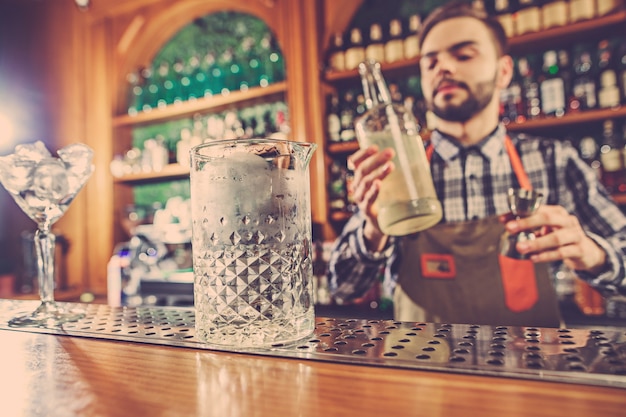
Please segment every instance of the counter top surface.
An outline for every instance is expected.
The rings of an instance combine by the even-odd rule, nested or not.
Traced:
[[[0,414],[4,416],[225,416],[458,416],[539,416],[624,416],[626,406],[625,375],[606,375],[618,386],[605,386],[601,384],[568,382],[569,373],[555,380],[543,380],[479,373],[413,368],[357,359],[344,363],[318,359],[317,355],[287,356],[230,352],[185,346],[176,346],[90,336],[75,337],[80,330],[11,329],[0,324],[0,371]],[[613,337],[613,348],[622,349],[622,330],[604,333]],[[0,311],[8,306],[0,300]],[[579,374],[571,373],[572,381]],[[322,324],[334,319],[322,319]]]

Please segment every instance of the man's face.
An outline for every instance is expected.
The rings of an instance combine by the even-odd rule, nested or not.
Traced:
[[[428,34],[423,43],[420,64],[423,92],[428,106],[440,119],[456,122],[465,122],[486,107],[492,99],[498,83],[498,57],[492,36],[483,23],[471,17],[460,17],[444,21],[436,25]]]

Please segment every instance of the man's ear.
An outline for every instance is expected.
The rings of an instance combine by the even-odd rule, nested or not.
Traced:
[[[498,59],[498,70],[496,83],[498,88],[503,89],[508,87],[512,79],[514,70],[513,66],[513,58],[509,55],[504,55]]]

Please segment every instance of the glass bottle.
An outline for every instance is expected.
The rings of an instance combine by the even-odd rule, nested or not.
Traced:
[[[541,8],[538,0],[518,0],[518,10],[517,10],[515,23],[516,35],[522,35],[526,33],[538,31],[542,29],[541,24]]]
[[[354,27],[350,32],[350,41],[345,51],[345,70],[352,70],[358,67],[359,63],[365,59],[365,48],[364,48],[362,35],[360,29]]]
[[[327,130],[329,142],[333,143],[337,143],[341,141],[340,132],[341,134],[341,121],[339,113],[339,98],[336,93],[332,93],[327,95],[327,104],[326,108],[327,114]]]
[[[402,30],[402,22],[398,19],[392,19],[389,24],[389,31],[388,38],[386,42],[384,47],[385,57],[384,62],[390,63],[396,61],[402,60],[404,57],[404,50]]]
[[[563,79],[560,74],[560,69],[558,63],[558,55],[556,50],[549,50],[544,52],[543,59],[542,75],[540,81],[541,109],[544,116],[554,116],[559,117],[563,115],[565,111],[565,88]]]
[[[607,108],[619,106],[620,102],[620,93],[617,84],[617,72],[616,63],[614,57],[612,44],[608,40],[604,39],[598,43],[598,77],[597,81],[598,91],[598,104],[600,108]]]
[[[171,90],[173,86],[169,81],[169,70],[170,72],[169,63],[163,59],[159,64],[155,71],[154,76],[155,83],[160,87],[158,91],[158,96],[154,98],[156,99],[157,107],[162,108],[172,103],[171,98]]]
[[[354,123],[359,144],[362,149],[376,144],[380,149],[392,148],[396,151],[392,161],[395,168],[382,182],[376,204],[379,225],[384,233],[390,235],[408,235],[432,226],[439,222],[442,216],[442,209],[434,188],[429,164],[416,121],[403,105],[394,104],[380,68],[380,63],[371,61],[360,63],[359,68],[366,103],[369,110]]]
[[[513,16],[514,9],[512,5],[512,0],[494,0],[492,9],[492,13],[500,23],[504,29],[507,37],[511,37],[515,35],[515,28]]]
[[[559,75],[563,81],[565,104],[565,112],[577,111],[579,109],[580,105],[573,93],[573,82],[574,76],[570,57],[571,55],[567,49],[558,49],[558,57]]]
[[[621,93],[621,98],[620,100],[622,105],[626,105],[626,43],[622,42],[618,50],[617,59],[618,65],[618,82],[620,87]]]
[[[200,65],[200,70],[196,77],[196,81],[201,88],[203,97],[207,98],[212,96],[217,93],[221,90],[221,86],[217,86],[216,83],[217,80],[213,77],[212,72],[215,66],[215,56],[213,52],[209,50],[204,56]]]
[[[569,23],[568,8],[568,4],[567,0],[553,0],[545,2],[541,8],[541,13],[542,29],[544,30],[556,27],[564,26]]]
[[[403,42],[404,51],[404,58],[409,60],[418,56],[420,51],[418,39],[422,21],[419,14],[410,15],[408,27],[408,31],[405,38]]]
[[[285,66],[283,54],[279,44],[275,37],[271,37],[270,45],[271,51],[270,49],[269,61],[271,62],[272,74],[272,82],[279,82],[285,80]]]
[[[579,142],[578,149],[580,155],[583,160],[592,168],[595,173],[598,180],[601,180],[601,170],[600,153],[600,149],[596,140],[593,135],[587,134],[583,134]]]
[[[607,15],[612,13],[619,9],[622,5],[622,0],[598,0],[596,4],[597,16],[599,17]]]
[[[592,55],[588,44],[579,44],[574,51],[574,57],[573,68],[574,72],[573,91],[574,96],[578,101],[582,111],[597,108],[596,91],[596,86],[593,74],[594,70]]]
[[[383,39],[383,35],[381,26],[377,23],[373,23],[370,27],[369,38],[369,42],[365,49],[365,55],[366,59],[370,59],[378,61],[383,62],[385,58],[385,53]]]
[[[173,87],[172,91],[173,93],[173,103],[180,103],[185,100],[183,88],[184,68],[184,61],[180,58],[176,58],[172,66],[171,70],[171,76]]]
[[[144,112],[148,112],[155,108],[157,104],[156,100],[159,88],[154,82],[154,76],[153,78],[154,71],[149,65],[141,69],[141,77],[143,82],[142,99],[142,109]]]
[[[143,89],[141,83],[141,79],[140,75],[138,71],[132,71],[127,74],[126,80],[127,82],[127,110],[128,114],[132,116],[137,115],[138,111],[142,111],[142,105],[141,98],[142,100]]]
[[[626,170],[624,164],[624,146],[620,137],[616,134],[613,120],[604,120],[603,127],[602,143],[600,149],[600,160],[602,168],[602,182],[610,193],[626,192]]]
[[[541,100],[539,90],[539,85],[535,76],[534,69],[532,61],[533,57],[530,56],[526,57],[520,57],[518,60],[518,71],[521,78],[521,81],[523,93],[523,106],[525,110],[525,118],[530,119],[535,119],[541,116]]]
[[[596,0],[570,0],[570,8],[569,6],[570,15],[569,22],[573,23],[584,20],[593,19],[596,15]]]
[[[343,38],[341,33],[335,33],[332,38],[331,45],[328,52],[328,65],[330,70],[337,71],[343,71],[346,69],[345,62],[345,55]]]
[[[196,78],[196,74],[198,73],[200,66],[200,57],[196,53],[192,53],[186,63],[184,69],[184,75],[181,81],[183,89],[183,96],[188,100],[194,100],[198,98],[203,97],[203,92],[200,92],[200,89],[195,82]]]
[[[354,125],[356,110],[356,106],[354,94],[351,90],[346,90],[340,103],[340,118],[341,130],[340,135],[341,141],[346,142],[352,141],[356,139]]]

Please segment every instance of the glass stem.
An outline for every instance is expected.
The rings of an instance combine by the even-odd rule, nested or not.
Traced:
[[[54,264],[55,242],[55,236],[51,233],[49,229],[38,229],[35,234],[34,241],[37,256],[38,278],[40,296],[42,303],[54,303]]]

